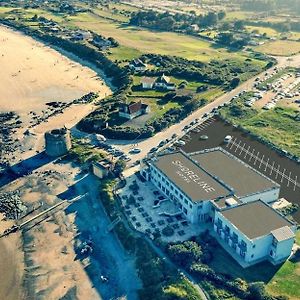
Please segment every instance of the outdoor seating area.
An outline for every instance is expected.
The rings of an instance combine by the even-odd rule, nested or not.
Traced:
[[[195,225],[194,225],[187,221],[183,214],[180,210],[171,200],[167,198],[160,192],[156,188],[151,182],[142,182],[134,173],[132,175],[126,178],[127,183],[126,186],[118,191],[126,216],[135,229],[146,234],[151,238],[160,237],[163,241],[168,242],[183,241],[188,239],[192,236],[198,234],[205,229]]]

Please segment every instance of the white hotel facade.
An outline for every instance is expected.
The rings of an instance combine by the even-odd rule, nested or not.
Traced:
[[[148,163],[148,167],[141,172],[144,177],[149,180],[167,197],[173,201],[191,223],[198,224],[211,221],[216,236],[223,247],[244,267],[248,266],[263,260],[268,260],[275,264],[279,263],[287,258],[290,254],[293,243],[296,229],[295,225],[287,220],[267,204],[277,200],[279,196],[280,186],[273,181],[230,154],[221,148],[217,148],[187,155],[182,151],[157,157]]]

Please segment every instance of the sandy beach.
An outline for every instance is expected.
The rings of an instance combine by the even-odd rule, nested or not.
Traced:
[[[1,193],[19,190],[21,201],[28,207],[39,207],[28,218],[63,200],[70,193],[76,195],[88,194],[88,196],[65,209],[60,209],[44,220],[33,224],[34,226],[0,239],[0,299],[12,300],[31,299],[85,299],[89,300],[126,298],[135,300],[140,283],[136,273],[133,260],[123,249],[113,233],[106,231],[110,223],[100,203],[98,181],[93,175],[86,176],[79,167],[67,162],[50,161],[43,153],[45,131],[64,126],[70,128],[77,124],[81,119],[95,109],[95,103],[73,104],[51,117],[45,117],[51,108],[46,102],[68,103],[91,92],[98,93],[100,99],[112,93],[110,87],[96,74],[101,74],[73,60],[21,33],[0,26],[0,113],[14,111],[20,117],[21,125],[12,132],[13,145],[10,151],[1,156],[12,165],[17,164],[22,168],[33,169],[32,173],[7,182],[5,178],[1,177]],[[87,239],[92,241],[94,250],[91,256],[83,257],[78,254]],[[1,214],[0,219],[0,234],[15,222],[4,220]],[[100,280],[101,273],[109,277],[109,282],[104,284]],[[39,116],[41,121],[35,124],[35,116]],[[29,126],[31,131],[24,135]]]
[[[101,99],[112,92],[101,78],[98,77],[96,72],[91,69],[71,60],[57,51],[23,34],[1,26],[0,29],[0,76],[1,80],[0,89],[0,111],[13,111],[20,115],[22,120],[26,125],[30,120],[29,112],[33,112],[37,114],[41,114],[48,108],[46,103],[53,101],[69,102],[82,96],[90,92],[98,92]],[[80,117],[80,107],[75,112],[78,117]]]
[[[0,89],[0,112],[14,111],[19,117],[22,123],[14,136],[21,142],[19,148],[21,152],[17,156],[16,149],[8,156],[10,163],[16,163],[35,154],[36,151],[41,151],[44,145],[43,140],[43,133],[48,130],[65,126],[71,128],[92,111],[96,108],[95,103],[74,104],[49,117],[53,110],[47,103],[52,102],[65,103],[69,103],[91,92],[97,93],[100,100],[113,92],[107,84],[108,80],[100,78],[101,70],[93,70],[87,66],[83,66],[86,63],[77,58],[77,63],[59,52],[21,33],[0,25],[0,76],[1,80]],[[30,127],[31,136],[25,136],[24,132]],[[75,58],[73,55],[68,56]]]

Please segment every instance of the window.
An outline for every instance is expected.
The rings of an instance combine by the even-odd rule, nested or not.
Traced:
[[[178,190],[175,190],[175,194],[178,195]]]
[[[183,199],[183,195],[181,194],[179,195],[180,199]]]
[[[170,193],[169,190],[166,190],[166,194],[168,197]]]
[[[256,247],[255,243],[252,247],[253,248],[255,248]]]
[[[174,188],[171,184],[171,189],[173,192]]]
[[[159,188],[163,187],[162,186],[161,183],[158,183]]]
[[[225,229],[225,233],[228,234],[230,233],[230,229],[226,224]]]
[[[158,174],[158,177],[161,178],[161,174]]]
[[[192,204],[189,204],[189,206],[192,210]]]
[[[165,182],[165,178],[163,176],[162,181],[163,182]]]
[[[188,203],[187,199],[184,199],[185,204],[189,204]]]
[[[187,209],[185,208],[183,208],[183,211],[186,215],[187,213]]]
[[[238,241],[238,235],[237,234],[233,232],[232,235],[232,239],[233,243],[237,243]]]
[[[168,181],[166,181],[166,185],[169,186],[170,185]]]

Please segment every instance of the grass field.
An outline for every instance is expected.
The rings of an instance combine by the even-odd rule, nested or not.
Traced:
[[[295,300],[300,299],[300,262],[286,261],[281,267],[272,279],[267,286],[267,291],[272,294],[279,295],[284,295],[288,296],[290,300]]]
[[[250,26],[246,26],[247,31],[252,32],[252,31],[256,31],[260,34],[265,34],[270,37],[276,37],[280,34],[277,31],[269,27]]]
[[[230,20],[244,20],[250,18],[254,15],[254,13],[246,11],[234,11],[232,12],[226,12],[226,17],[225,19],[229,21]]]
[[[94,31],[97,33],[107,37],[112,36],[123,46],[112,51],[112,59],[131,59],[135,52],[137,56],[141,53],[153,53],[179,56],[190,59],[205,61],[209,61],[212,59],[219,59],[234,58],[242,60],[246,59],[246,54],[239,52],[230,52],[224,48],[216,48],[209,42],[196,38],[171,32],[159,32],[159,33],[140,28],[128,26],[120,23],[115,23],[95,15],[88,13],[83,13],[76,16],[68,17],[68,23],[73,24],[81,28]]]
[[[263,45],[256,47],[255,48],[256,51],[265,53],[270,55],[287,56],[299,53],[300,51],[300,42],[294,41],[282,40],[278,40],[276,41],[268,42]]]

